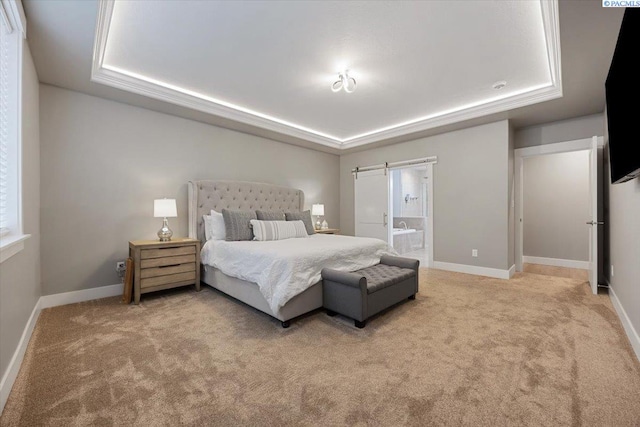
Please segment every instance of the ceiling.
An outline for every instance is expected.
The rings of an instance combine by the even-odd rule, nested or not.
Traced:
[[[28,21],[28,38],[41,82],[320,150],[334,152],[391,143],[507,117],[519,127],[601,112],[604,105],[604,82],[624,9],[602,8],[600,1],[549,1],[309,2],[204,2],[200,1],[124,2],[23,0]],[[332,92],[331,85],[345,67],[358,82],[354,93]],[[502,90],[492,88],[496,81],[508,82]]]

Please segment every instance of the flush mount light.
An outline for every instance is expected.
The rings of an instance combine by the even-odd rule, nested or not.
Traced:
[[[348,75],[348,70],[339,73],[339,79],[332,84],[331,88],[333,92],[338,92],[342,89],[348,93],[352,93],[356,88],[356,80]]]
[[[492,87],[497,90],[503,89],[507,84],[507,82],[505,81],[497,81],[499,82],[495,82]]]

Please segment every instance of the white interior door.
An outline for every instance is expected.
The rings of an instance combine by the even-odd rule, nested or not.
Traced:
[[[355,210],[355,235],[359,237],[368,237],[377,238],[389,243],[389,176],[385,173],[387,169],[379,169],[371,171],[361,172],[354,176]]]
[[[598,164],[598,138],[594,136],[591,143],[589,172],[590,176],[589,182],[590,198],[590,221],[587,222],[590,228],[589,251],[589,281],[593,293],[597,295],[598,281],[598,226],[603,223],[598,221],[598,184],[597,180]]]
[[[523,225],[524,219],[523,211],[524,201],[524,159],[528,157],[551,154],[586,150],[590,150],[590,186],[591,202],[590,206],[591,216],[587,224],[591,226],[589,239],[590,267],[592,274],[590,280],[593,289],[597,292],[598,247],[597,234],[598,230],[597,216],[598,195],[597,191],[598,177],[598,145],[603,144],[601,139],[595,137],[518,149],[514,150],[515,160],[515,257],[516,271],[523,272],[523,243],[524,229]],[[590,225],[593,221],[597,225]]]

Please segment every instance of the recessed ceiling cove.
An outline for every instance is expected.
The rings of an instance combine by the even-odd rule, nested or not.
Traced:
[[[410,2],[376,1],[367,2],[219,1],[102,1],[100,5],[94,47],[92,80],[104,84],[328,146],[349,148],[540,102],[562,96],[557,1],[432,1]],[[357,90],[332,90],[332,86],[344,70],[357,84]]]

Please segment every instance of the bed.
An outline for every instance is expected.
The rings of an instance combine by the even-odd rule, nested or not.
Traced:
[[[205,239],[203,215],[209,214],[212,209],[219,212],[223,209],[301,212],[304,208],[304,193],[298,189],[262,183],[202,180],[189,182],[189,237],[199,239],[202,244],[202,282],[281,321],[282,327],[288,327],[293,318],[322,307],[322,289],[320,271],[324,266],[350,271],[376,264],[382,255],[396,253],[380,240],[345,236],[315,235],[305,238],[290,239],[273,242],[243,241],[239,242],[209,241]]]

